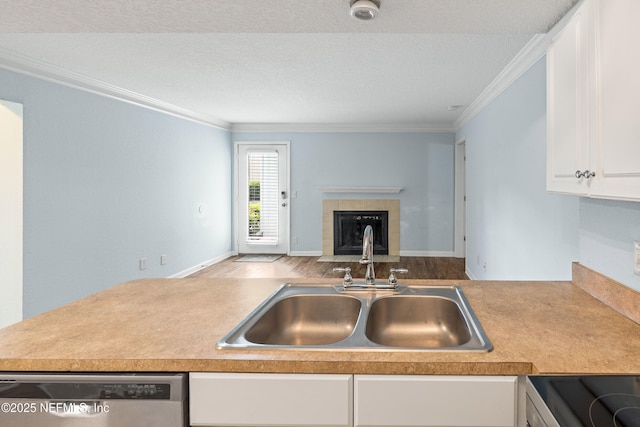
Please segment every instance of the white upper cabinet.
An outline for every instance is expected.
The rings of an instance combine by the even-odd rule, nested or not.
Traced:
[[[640,29],[633,20],[640,14],[640,2],[636,0],[586,0],[552,32],[547,53],[548,97],[547,191],[617,199],[640,200],[640,110],[634,104],[636,99],[640,99],[640,51],[635,45],[640,38]]]
[[[556,34],[551,37],[547,51],[547,146],[547,189],[551,191],[564,192],[584,195],[588,194],[588,179],[577,178],[576,171],[580,173],[589,168],[590,138],[590,92],[593,86],[591,69],[589,61],[591,47],[589,30],[591,21],[590,4],[585,3]]]
[[[636,104],[640,99],[640,49],[638,45],[640,38],[640,27],[637,22],[640,15],[640,0],[596,0],[595,14],[596,37],[595,41],[596,63],[596,142],[592,158],[595,165],[597,174],[591,186],[591,196],[640,200],[640,107]]]

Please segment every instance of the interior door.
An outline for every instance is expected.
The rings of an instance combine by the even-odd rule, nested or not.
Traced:
[[[236,156],[236,165],[238,189],[237,194],[237,211],[238,253],[267,254],[287,254],[289,249],[288,240],[289,210],[288,169],[288,143],[252,143],[237,143]]]

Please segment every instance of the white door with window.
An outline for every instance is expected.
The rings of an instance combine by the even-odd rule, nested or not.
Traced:
[[[238,252],[256,254],[287,254],[289,247],[288,243],[289,229],[289,209],[288,142],[279,143],[237,142],[235,151],[236,159]]]

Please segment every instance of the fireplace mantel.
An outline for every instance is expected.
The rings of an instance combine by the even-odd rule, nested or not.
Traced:
[[[326,193],[368,193],[391,194],[395,194],[400,193],[403,189],[403,187],[320,187],[321,192]]]

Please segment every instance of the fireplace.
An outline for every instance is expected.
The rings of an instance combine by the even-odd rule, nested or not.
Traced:
[[[352,255],[338,255],[334,253],[335,246],[334,243],[334,212],[339,211],[352,211],[361,212],[368,215],[382,211],[388,212],[388,217],[386,237],[388,242],[388,254],[382,256],[399,259],[400,245],[400,200],[396,199],[325,199],[322,203],[322,258],[327,261],[338,261],[340,257],[353,259],[358,258],[362,255],[362,233],[359,237],[354,238],[355,244],[359,246],[358,252]],[[374,239],[381,237],[383,233],[379,231],[376,231],[374,226]],[[363,226],[361,233],[365,232]]]
[[[333,249],[334,255],[358,255],[362,254],[362,243],[365,228],[369,225],[373,227],[374,247],[374,254],[383,255],[389,255],[388,232],[388,211],[333,211],[334,217],[333,221],[334,229],[334,247]]]

